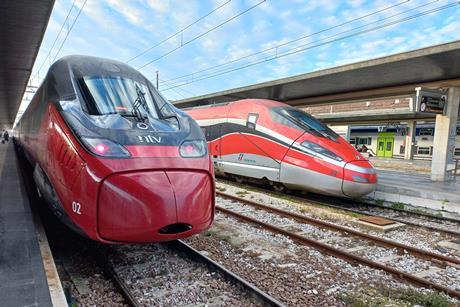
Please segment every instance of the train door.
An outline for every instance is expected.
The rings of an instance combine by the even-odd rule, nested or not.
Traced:
[[[393,156],[394,142],[394,133],[390,133],[384,132],[386,133],[380,133],[378,134],[377,145],[377,156],[380,157],[387,157],[391,158]]]

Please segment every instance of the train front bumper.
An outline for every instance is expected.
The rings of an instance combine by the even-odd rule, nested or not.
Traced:
[[[141,171],[123,173],[116,173],[111,175],[103,181],[99,192],[98,203],[98,232],[100,237],[108,241],[129,242],[145,242],[168,241],[189,236],[207,229],[211,225],[214,214],[214,189],[211,175],[206,172],[181,170],[175,170]]]

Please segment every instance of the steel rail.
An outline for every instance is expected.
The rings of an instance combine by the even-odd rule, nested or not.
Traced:
[[[360,214],[368,216],[374,216],[383,218],[397,222],[407,224],[413,226],[424,228],[430,230],[441,232],[453,235],[460,236],[460,232],[443,228],[427,225],[421,224],[396,217],[390,217],[383,214],[377,214],[366,212],[356,209],[347,208],[339,205],[334,205],[324,201],[313,200],[313,199],[294,196],[296,198],[302,201],[310,202],[314,204],[325,206],[332,208],[346,211]],[[451,222],[453,221],[459,223],[460,227],[460,222],[455,219],[444,218],[432,216],[428,214],[420,214],[405,210],[400,210],[405,213],[410,214],[417,216],[418,215],[422,216]],[[375,204],[364,202],[360,202],[361,205],[364,206],[368,205],[385,210],[396,211],[401,211],[392,207],[379,206]]]
[[[459,219],[441,216],[436,215],[423,212],[416,212],[400,208],[395,208],[376,204],[370,201],[358,200],[353,199],[353,200],[344,199],[340,199],[341,202],[347,203],[351,203],[351,204],[355,203],[362,206],[368,206],[380,209],[386,209],[390,211],[391,211],[399,212],[411,215],[415,215],[429,218],[442,221],[447,221],[460,224],[460,220]],[[322,195],[323,198],[328,198],[329,196]],[[306,200],[310,200],[310,198],[306,197],[305,198]],[[333,196],[329,197],[333,198]]]
[[[176,241],[165,243],[176,249],[185,253],[191,258],[195,261],[205,264],[211,271],[219,273],[228,281],[236,286],[250,295],[254,298],[264,306],[285,306],[284,304],[274,298],[251,283],[234,273],[224,267],[215,261],[201,253],[188,244],[181,240],[176,240]]]
[[[416,256],[427,259],[435,259],[444,263],[448,262],[460,265],[460,259],[453,258],[428,251],[394,241],[368,234],[343,226],[309,217],[266,205],[229,194],[220,192],[216,192],[216,195],[226,198],[235,200],[239,202],[244,203],[256,208],[277,213],[277,214],[303,222],[323,228],[326,228],[335,231],[345,232],[368,240],[373,241],[385,246],[406,250]]]
[[[178,240],[164,243],[164,245],[171,247],[180,252],[184,253],[194,261],[199,262],[207,266],[210,271],[219,273],[228,281],[236,286],[241,290],[245,292],[255,299],[264,306],[269,306],[284,307],[285,305],[250,283],[198,251],[188,244],[181,240]],[[127,304],[132,307],[139,307],[143,305],[135,298],[127,285],[109,263],[107,263],[107,256],[106,258],[107,248],[102,251],[95,248],[93,252],[97,262],[103,269],[105,273],[109,276],[124,299]]]
[[[133,295],[126,283],[122,280],[118,274],[110,264],[109,265],[107,259],[108,259],[102,251],[94,249],[93,254],[99,266],[103,268],[104,272],[109,276],[113,283],[124,299],[127,304],[131,307],[141,307],[142,305]]]
[[[333,247],[318,241],[293,233],[283,229],[230,210],[217,206],[216,207],[217,210],[223,213],[234,217],[240,220],[254,224],[271,231],[271,232],[280,234],[288,237],[299,243],[311,246],[325,253],[335,257],[340,258],[352,264],[363,264],[367,266],[387,272],[399,279],[405,280],[415,285],[437,290],[457,298],[460,298],[460,292],[441,285],[436,284],[430,281],[388,266],[378,262],[370,260],[365,258]]]
[[[460,231],[451,230],[428,225],[421,224],[400,218],[394,217],[389,217],[385,215],[381,214],[375,214],[367,212],[362,211],[357,209],[348,208],[343,206],[331,204],[326,201],[314,200],[307,197],[303,197],[295,195],[288,195],[292,198],[302,202],[309,202],[318,205],[329,207],[335,209],[351,212],[368,216],[374,216],[383,218],[397,222],[407,224],[412,226],[419,227],[434,231],[441,232],[457,236],[460,236]],[[368,205],[380,209],[405,213],[416,216],[419,216],[436,219],[436,220],[459,223],[460,228],[460,220],[452,218],[436,216],[424,213],[418,213],[407,210],[388,207],[362,201],[357,201],[353,201],[364,206]],[[285,195],[282,193],[273,191],[263,187],[262,185],[251,184],[251,187],[254,188],[267,191],[276,195]],[[234,182],[227,179],[219,178],[219,180],[227,183],[228,184],[235,185]],[[347,202],[347,200],[340,199],[339,201],[343,201]],[[324,198],[328,196],[326,196],[320,196]]]

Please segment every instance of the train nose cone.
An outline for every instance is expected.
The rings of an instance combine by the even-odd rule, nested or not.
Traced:
[[[376,171],[373,167],[368,161],[352,161],[347,163],[344,167],[344,175],[342,185],[342,192],[347,196],[353,198],[358,198],[373,192],[375,191],[377,182],[377,178]]]
[[[186,223],[193,226],[193,232],[195,233],[203,231],[211,225],[214,215],[214,192],[213,179],[209,174],[202,172],[172,171],[166,171],[167,175],[175,194],[178,222],[181,223]],[[181,234],[178,234],[178,238],[180,238]]]
[[[99,192],[98,211],[98,227],[99,235],[104,239],[112,241],[133,242],[166,241],[190,235],[206,228],[211,224],[213,216],[213,196],[211,178],[205,173],[162,171],[143,171],[111,175],[103,183]]]

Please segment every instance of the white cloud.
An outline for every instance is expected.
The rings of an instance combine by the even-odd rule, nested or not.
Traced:
[[[166,0],[148,0],[148,5],[156,12],[162,14],[168,12],[170,9],[170,1]]]
[[[288,0],[284,1],[267,1],[250,12],[211,32],[142,70],[147,77],[154,77],[156,69],[166,79],[187,74],[251,54],[362,16],[393,5],[384,0],[365,2],[358,0],[337,1],[333,0]],[[171,35],[228,0],[187,1],[183,0],[88,0],[86,6],[62,51],[60,56],[72,53],[89,54],[113,58],[124,61]],[[197,95],[216,90],[284,77],[332,66],[404,51],[460,38],[459,9],[451,9],[409,22],[317,47],[282,58],[276,59],[228,74],[187,85],[186,89],[192,88]],[[260,1],[256,0],[233,1],[177,36],[130,63],[136,68],[180,45],[181,37],[187,41],[208,30]],[[303,48],[314,45],[318,39],[325,39],[330,36],[420,5],[421,1],[411,1],[386,11],[327,32],[311,36],[292,44],[222,67],[231,68],[263,59],[271,59],[296,47]],[[74,0],[57,0],[43,44],[36,61],[41,64]],[[179,89],[179,93],[170,90],[165,94],[178,98],[182,95],[192,95]],[[81,6],[84,0],[76,0],[77,6]]]
[[[144,14],[142,10],[133,6],[129,4],[130,2],[122,0],[107,0],[107,3],[115,10],[122,15],[131,23],[135,25],[140,26],[144,24],[144,18],[145,18]]]

